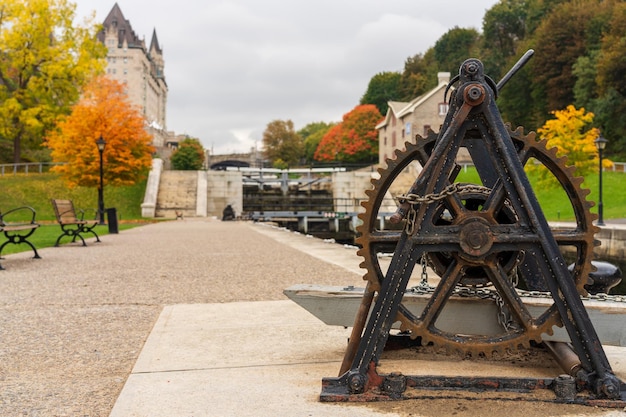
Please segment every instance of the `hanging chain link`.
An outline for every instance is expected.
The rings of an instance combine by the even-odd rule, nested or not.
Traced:
[[[468,184],[454,183],[449,185],[440,192],[438,193],[432,193],[422,196],[412,193],[403,194],[394,198],[401,204],[409,202],[410,206],[406,218],[406,226],[405,226],[407,234],[412,235],[415,230],[415,228],[417,217],[416,204],[430,204],[444,199],[449,196],[459,193],[480,193],[484,194],[490,190],[486,187],[473,184]]]
[[[467,298],[492,299],[498,309],[497,318],[499,324],[507,331],[518,329],[519,325],[513,319],[510,311],[499,292],[493,289],[483,287],[463,286],[458,286],[453,290],[453,295],[460,297]],[[421,279],[418,285],[406,290],[406,292],[419,295],[430,295],[434,293],[435,287],[428,283],[428,278],[426,254],[423,254],[420,263],[422,267]],[[626,295],[611,295],[603,293],[599,293],[594,295],[590,294],[580,299],[587,300],[602,301],[620,303],[626,303]],[[549,299],[553,298],[550,292],[531,290],[525,290],[514,288],[520,297]],[[517,287],[519,279],[517,272],[517,268],[515,268],[509,277],[515,287]]]
[[[485,193],[486,187],[473,184],[468,184],[454,183],[449,185],[440,192],[438,193],[432,193],[421,196],[411,193],[403,194],[396,197],[399,203],[408,203],[412,205],[419,204],[428,204],[445,199],[447,197],[461,192],[476,193]]]
[[[484,194],[490,191],[487,187],[471,184],[454,183],[449,185],[440,192],[427,194],[422,196],[412,193],[403,194],[394,198],[400,203],[409,203],[410,207],[407,214],[406,232],[410,235],[414,231],[417,218],[416,204],[430,204],[444,199],[457,193],[477,193]],[[499,292],[490,288],[467,286],[458,286],[453,290],[453,295],[461,297],[469,297],[493,300],[498,310],[497,322],[507,331],[520,327],[513,319],[510,311]],[[420,263],[422,267],[421,279],[418,285],[406,290],[414,294],[428,295],[434,293],[435,288],[428,283],[427,260],[426,252],[421,257]],[[518,289],[519,276],[515,267],[509,277],[515,287],[519,297],[553,299],[552,294],[548,292]],[[590,294],[582,299],[589,300],[626,303],[626,295],[611,295],[600,293],[594,295]]]

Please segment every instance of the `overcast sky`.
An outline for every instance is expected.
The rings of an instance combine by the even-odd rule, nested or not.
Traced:
[[[297,130],[309,123],[338,121],[358,103],[372,77],[382,71],[402,71],[406,58],[426,51],[442,35],[455,26],[481,30],[484,13],[498,0],[236,0],[119,0],[118,5],[138,36],[145,37],[148,48],[154,28],[164,53],[166,82],[169,88],[167,108],[167,129],[199,138],[205,147],[217,153],[246,152],[256,145],[261,148],[262,133],[272,120],[292,120]],[[75,0],[79,19],[95,12],[97,22],[102,22],[116,3],[112,0]]]

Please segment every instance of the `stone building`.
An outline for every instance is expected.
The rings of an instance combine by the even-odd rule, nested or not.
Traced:
[[[168,88],[164,73],[164,61],[162,48],[159,44],[155,29],[148,48],[144,39],[140,39],[134,31],[129,21],[124,16],[119,6],[116,2],[103,23],[103,28],[98,34],[98,39],[108,48],[106,72],[108,76],[126,85],[129,100],[142,111],[147,123],[146,129],[153,135],[153,144],[158,148],[164,147],[169,138],[166,127],[166,112]]]
[[[444,94],[450,79],[450,72],[439,72],[438,77],[438,86],[421,96],[414,99],[410,102],[388,102],[389,107],[384,120],[376,126],[379,137],[379,165],[386,166],[385,160],[394,156],[394,150],[404,148],[404,143],[408,141],[415,143],[415,135],[426,136],[429,129],[438,132],[448,110],[448,105],[444,100]]]

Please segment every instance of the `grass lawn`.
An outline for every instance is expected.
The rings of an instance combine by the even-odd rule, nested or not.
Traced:
[[[11,173],[0,177],[0,211],[5,212],[16,207],[25,206],[32,207],[36,212],[36,221],[41,225],[28,240],[38,249],[53,246],[57,239],[62,233],[60,226],[56,222],[50,199],[71,199],[77,209],[81,208],[86,210],[85,219],[93,218],[94,210],[97,206],[97,188],[81,187],[69,188],[59,176],[53,173],[35,174],[19,174],[15,175]],[[154,221],[141,218],[141,205],[143,201],[145,188],[145,180],[132,186],[120,187],[104,187],[104,200],[106,208],[117,208],[119,222],[118,229],[121,231]],[[32,250],[25,244],[16,245],[10,244],[3,248],[2,255]],[[23,210],[15,217],[11,217],[11,221],[30,221],[29,212]],[[108,235],[108,225],[98,226],[94,229],[99,236]],[[70,242],[72,238],[64,237],[60,243],[62,244]],[[4,235],[0,235],[0,245],[6,241]],[[90,234],[84,234],[85,238],[94,237]]]
[[[45,173],[43,174],[9,174],[0,177],[0,209],[5,211],[20,206],[29,206],[36,210],[37,220],[42,226],[36,230],[29,240],[39,249],[52,246],[62,231],[56,222],[50,199],[72,199],[77,208],[94,209],[97,205],[97,189],[85,187],[68,188],[57,174]],[[105,208],[113,207],[117,209],[120,231],[153,221],[141,218],[141,205],[144,195],[145,181],[128,187],[105,187],[104,192]],[[622,182],[626,182],[626,173],[607,171],[603,175],[603,204],[605,220],[626,218],[626,193],[622,188]],[[574,219],[571,205],[564,191],[560,188],[548,189],[533,187],[546,217],[550,221],[570,221]],[[586,199],[592,203],[598,200],[598,187],[599,177],[597,173],[585,177],[582,187],[592,190]],[[480,184],[476,170],[472,167],[459,173],[458,181]],[[3,248],[2,255],[30,250],[29,245],[10,245]],[[97,226],[95,230],[100,236],[108,234],[108,226]],[[65,237],[60,244],[67,243],[70,239]],[[28,220],[27,215],[18,220]],[[590,210],[597,213],[597,206]],[[4,242],[5,238],[0,238],[0,244]],[[535,182],[530,176],[531,183]]]
[[[38,250],[47,247],[53,247],[58,237],[62,234],[62,230],[58,224],[43,224],[37,229],[35,231],[28,239]],[[27,251],[33,251],[27,244],[9,244],[2,249],[2,256],[10,254]],[[120,223],[118,229],[121,231],[144,224],[139,222]],[[104,225],[99,225],[93,230],[101,237],[108,234],[108,226]],[[61,245],[71,242],[71,237],[64,236],[61,240],[60,245]],[[91,233],[83,234],[83,238],[87,239],[95,237]],[[0,245],[6,241],[4,238],[0,240]]]
[[[609,171],[604,171],[603,176],[603,214],[604,220],[626,218],[626,194],[621,187],[623,186],[622,182],[626,182],[626,173]],[[574,220],[573,210],[565,191],[561,188],[543,188],[536,186],[536,182],[532,175],[528,176],[544,213],[548,221],[569,221]],[[590,190],[590,194],[586,196],[587,201],[594,203],[598,201],[598,191],[599,175],[595,173],[584,178],[581,188]],[[469,182],[481,184],[476,170],[472,167],[468,167],[466,171],[462,171],[456,179],[460,182]],[[597,213],[597,205],[591,208],[591,212]]]

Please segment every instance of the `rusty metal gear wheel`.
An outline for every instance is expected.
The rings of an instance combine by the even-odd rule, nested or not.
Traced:
[[[491,248],[488,242],[492,237],[492,226],[509,228],[508,233],[516,233],[516,217],[505,198],[498,204],[490,206],[489,213],[483,213],[483,204],[491,190],[481,184],[465,185],[456,189],[462,205],[450,204],[447,199],[438,200],[437,222],[444,224],[459,224],[462,236],[455,238],[463,250],[446,252],[426,252],[424,259],[437,275],[457,288],[464,286],[473,288],[491,285],[499,280],[490,278],[497,274],[507,275],[514,279],[520,278],[520,286],[533,290],[543,290],[541,280],[528,265],[535,254],[509,248],[495,253],[484,254]],[[541,341],[542,333],[552,334],[552,327],[561,325],[560,317],[554,303],[539,313],[531,314],[517,294],[512,294],[500,286],[494,293],[502,292],[504,296],[497,295],[495,301],[500,303],[500,314],[504,309],[512,316],[511,324],[495,334],[460,334],[440,328],[436,320],[450,297],[456,297],[450,289],[444,299],[432,301],[421,313],[413,312],[402,302],[397,317],[401,329],[410,333],[412,338],[422,337],[422,343],[431,342],[450,351],[458,351],[470,354],[493,354],[530,346],[530,341]],[[524,135],[522,129],[513,130],[506,126],[523,165],[542,164],[559,184],[566,199],[570,202],[574,221],[564,226],[553,229],[553,235],[562,253],[573,261],[572,277],[580,294],[585,294],[584,286],[592,269],[593,248],[597,243],[593,237],[598,229],[592,222],[597,216],[589,211],[594,204],[585,200],[590,191],[581,188],[582,178],[574,176],[574,167],[566,165],[566,157],[557,157],[555,149],[547,149],[545,141],[536,141],[534,133]],[[366,192],[369,198],[363,205],[366,211],[358,216],[363,222],[357,229],[359,236],[356,241],[360,247],[358,254],[364,258],[361,266],[367,270],[364,279],[374,291],[379,291],[386,274],[385,267],[381,262],[382,255],[393,253],[403,231],[381,228],[379,214],[383,213],[403,171],[416,162],[423,166],[430,156],[438,135],[431,132],[426,138],[418,137],[415,144],[407,142],[404,150],[396,151],[394,159],[387,161],[388,168],[379,170],[380,178],[371,180],[374,188]],[[473,255],[472,250],[474,239],[484,240],[475,244],[483,252]],[[406,219],[398,226],[405,227]],[[456,178],[449,178],[453,185]]]

